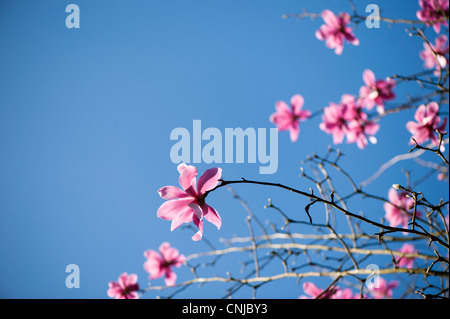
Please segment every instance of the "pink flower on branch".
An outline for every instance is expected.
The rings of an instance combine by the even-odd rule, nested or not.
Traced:
[[[439,33],[441,28],[441,24],[448,26],[447,20],[449,16],[449,0],[419,0],[419,4],[422,10],[417,11],[417,18],[422,21],[427,22],[427,25],[433,25],[433,28],[436,33]]]
[[[350,22],[351,18],[348,13],[341,13],[337,16],[329,10],[324,10],[322,13],[322,17],[325,23],[317,30],[315,34],[316,38],[320,40],[324,40],[327,47],[331,49],[335,49],[335,53],[338,55],[342,55],[344,40],[345,40],[351,43],[356,46],[359,45],[359,41],[354,35],[351,27],[347,26]]]
[[[369,140],[373,144],[377,144],[377,140],[374,135],[378,132],[379,128],[379,124],[368,120],[366,113],[362,113],[360,120],[352,120],[348,125],[347,141],[350,143],[356,142],[358,148],[363,149],[369,144]]]
[[[396,192],[398,191],[391,187],[388,194],[389,203],[384,203],[385,217],[391,227],[396,227],[400,225],[404,228],[407,228],[409,222],[412,218],[411,210],[414,204],[414,199],[407,197],[408,193],[405,191]],[[417,211],[415,216],[420,217],[421,215],[420,211]]]
[[[138,290],[139,292],[139,286],[137,283],[137,278],[138,278],[136,274],[131,274],[129,275],[125,272],[119,276],[118,282],[109,282],[109,288],[107,294],[110,298],[121,299],[139,299]]]
[[[419,53],[422,60],[424,60],[424,67],[428,69],[435,68],[434,75],[439,76],[441,69],[447,67],[449,61],[447,57],[449,53],[449,47],[448,42],[447,44],[448,39],[446,35],[441,35],[435,39],[435,43],[434,45],[430,43],[424,42],[424,50]]]
[[[318,288],[315,284],[306,281],[303,285],[303,291],[309,296],[302,295],[299,299],[356,299],[360,297],[353,294],[350,288],[340,289],[339,287],[335,286],[330,287],[325,293],[323,289]]]
[[[168,220],[172,220],[171,229],[172,231],[184,223],[192,222],[200,230],[191,238],[195,241],[200,240],[203,235],[203,217],[220,229],[221,225],[221,218],[215,209],[204,202],[208,192],[217,186],[221,177],[222,170],[219,168],[212,168],[205,171],[196,183],[197,169],[193,166],[182,163],[178,165],[177,169],[180,174],[179,181],[182,189],[175,186],[165,186],[158,190],[160,196],[168,201],[162,204],[157,212],[157,216],[162,219]]]
[[[303,288],[304,292],[309,296],[301,296],[300,299],[334,299],[335,295],[339,289],[338,287],[332,287],[325,292],[324,293],[324,289],[321,289],[317,287],[314,283],[310,282],[306,282],[303,284]]]
[[[361,103],[370,111],[376,104],[378,113],[384,113],[384,101],[395,99],[395,95],[393,89],[395,86],[395,81],[391,79],[383,80],[382,79],[376,80],[374,73],[371,70],[367,69],[363,72],[363,80],[366,85],[361,87],[359,92]]]
[[[299,121],[304,121],[311,116],[311,112],[308,110],[301,110],[305,101],[301,95],[296,94],[290,99],[291,109],[285,102],[281,101],[277,102],[275,106],[276,108],[276,113],[273,113],[270,117],[270,121],[274,123],[277,127],[279,131],[284,131],[289,130],[290,134],[291,141],[293,142],[297,141],[300,130],[299,125]]]
[[[167,286],[172,286],[175,284],[177,276],[173,271],[171,267],[180,267],[184,263],[185,259],[185,255],[180,255],[178,250],[175,248],[171,248],[169,242],[165,242],[160,245],[159,249],[159,253],[153,250],[145,250],[144,255],[147,260],[144,264],[144,269],[150,274],[149,279],[154,279],[159,278],[165,275],[165,282]]]
[[[379,125],[369,120],[367,114],[363,112],[362,107],[359,100],[355,102],[355,98],[352,95],[344,94],[341,99],[340,104],[330,103],[330,106],[324,108],[324,114],[322,118],[323,123],[320,123],[320,129],[333,136],[333,140],[334,144],[342,143],[346,136],[348,143],[356,143],[361,150],[367,146],[369,141],[375,144],[377,139],[372,135],[375,135],[379,129]]]
[[[348,132],[347,121],[347,109],[345,105],[339,104],[339,105],[331,102],[329,106],[324,108],[324,113],[322,117],[323,122],[319,124],[320,129],[324,131],[329,134],[332,134],[334,144],[339,144],[343,142],[346,134]]]
[[[413,262],[415,259],[415,257],[407,257],[397,256],[395,259],[398,266],[399,267],[412,268],[413,266]],[[412,253],[417,253],[417,251],[414,247],[414,246],[408,243],[406,243],[402,245],[402,246],[398,251],[405,254]]]
[[[439,144],[439,139],[436,133],[436,130],[444,134],[447,121],[445,117],[441,124],[441,119],[438,115],[439,111],[439,106],[435,101],[428,103],[428,105],[421,105],[417,110],[414,117],[417,122],[411,121],[407,122],[406,126],[409,132],[413,135],[412,138],[419,144],[426,142],[430,139],[437,147]],[[410,144],[415,144],[411,139]]]
[[[397,287],[398,287],[399,283],[396,281],[390,281],[388,284],[387,282],[384,278],[380,277],[376,277],[375,281],[373,282],[368,283],[368,288],[370,293],[375,299],[392,298],[393,296],[393,289]]]

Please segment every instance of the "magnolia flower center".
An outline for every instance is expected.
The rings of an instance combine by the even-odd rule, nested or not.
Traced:
[[[203,207],[205,205],[205,201],[207,194],[206,192],[205,194],[202,194],[204,195],[198,197],[197,200],[198,203],[200,207]]]

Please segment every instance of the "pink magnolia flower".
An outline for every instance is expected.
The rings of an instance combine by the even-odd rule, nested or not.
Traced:
[[[144,269],[150,274],[149,279],[153,279],[158,278],[165,276],[165,282],[167,286],[172,286],[175,284],[177,276],[173,271],[171,267],[180,267],[184,263],[185,259],[185,255],[180,255],[178,250],[175,248],[171,248],[169,242],[165,242],[160,245],[159,249],[159,253],[153,250],[145,250],[144,255],[147,260],[144,264]]]
[[[376,123],[367,119],[367,114],[362,112],[360,120],[352,120],[348,125],[347,140],[350,144],[355,142],[360,149],[364,149],[368,145],[369,141],[373,144],[377,144],[377,140],[374,135],[377,133],[380,127],[379,124]]]
[[[324,113],[322,117],[322,121],[319,126],[321,130],[322,130],[329,134],[332,134],[334,144],[339,144],[343,142],[348,129],[347,126],[346,107],[340,104],[339,105],[331,102],[329,106],[324,108]]]
[[[342,143],[345,137],[347,138],[347,142],[352,143],[356,142],[359,148],[362,149],[368,145],[368,140],[376,144],[376,139],[374,136],[379,129],[379,125],[369,120],[367,114],[363,112],[361,104],[352,95],[344,94],[339,105],[330,102],[330,106],[324,108],[324,114],[322,118],[323,122],[319,124],[320,129],[333,136],[333,140],[334,144]]]
[[[368,283],[368,288],[370,293],[375,299],[392,298],[393,294],[393,289],[397,287],[399,283],[396,281],[390,281],[388,284],[385,279],[381,277],[377,277],[373,282]]]
[[[317,30],[315,34],[316,38],[320,40],[324,40],[327,47],[331,49],[335,49],[335,53],[338,55],[341,55],[343,50],[344,39],[356,46],[359,45],[359,41],[352,32],[352,28],[347,26],[350,22],[351,18],[348,13],[341,13],[337,16],[329,10],[324,10],[322,13],[322,17],[325,23]]]
[[[438,115],[439,110],[439,106],[435,101],[428,103],[428,105],[420,105],[415,114],[415,118],[416,122],[412,121],[407,122],[406,126],[409,132],[413,135],[412,138],[414,138],[418,144],[423,143],[431,139],[431,140],[437,147],[439,144],[439,139],[435,132],[437,130],[442,133],[445,132],[445,128],[447,120],[445,117],[441,124],[441,119]],[[415,144],[411,139],[410,144]]]
[[[415,259],[415,257],[407,257],[397,256],[395,259],[397,264],[399,267],[412,268],[413,266],[413,262]],[[404,254],[413,253],[417,253],[417,251],[414,247],[414,246],[408,243],[406,243],[402,245],[402,247],[397,251],[404,253]]]
[[[424,60],[424,67],[428,69],[435,68],[434,75],[439,77],[440,69],[444,69],[448,65],[449,61],[447,57],[449,53],[449,46],[447,43],[448,39],[446,35],[439,35],[435,40],[435,45],[424,42],[424,50],[419,53],[422,60]]]
[[[376,80],[374,73],[371,70],[367,69],[363,72],[363,80],[366,85],[361,87],[359,93],[361,102],[366,108],[370,110],[376,105],[378,113],[384,113],[384,101],[394,99],[395,95],[393,89],[395,86],[395,81],[390,79],[386,80]]]
[[[139,295],[138,295],[137,291],[139,291],[139,286],[137,283],[137,278],[138,278],[136,274],[131,274],[129,275],[125,272],[119,276],[118,282],[113,281],[108,283],[109,288],[107,294],[110,298],[121,299],[139,299]]]
[[[197,169],[193,166],[182,163],[177,168],[180,174],[179,182],[182,189],[175,186],[165,186],[158,190],[160,196],[168,201],[162,204],[157,212],[157,216],[162,219],[168,220],[172,220],[171,229],[172,231],[184,223],[191,222],[200,230],[191,238],[195,241],[200,240],[203,235],[203,217],[220,229],[221,225],[221,218],[215,209],[204,202],[209,191],[216,187],[221,177],[222,170],[219,168],[213,168],[206,170],[196,184]]]
[[[310,282],[305,282],[303,285],[303,291],[309,296],[302,295],[299,299],[317,299],[315,298],[322,299],[356,299],[360,297],[353,295],[351,288],[340,289],[336,286],[331,287],[327,292],[323,293],[325,289],[320,289]]]
[[[391,227],[396,227],[400,225],[404,228],[407,228],[408,224],[412,217],[411,208],[415,201],[411,198],[406,196],[408,193],[404,191],[397,192],[397,189],[391,188],[388,194],[389,203],[384,203],[385,217],[387,221],[389,221]],[[417,210],[416,214],[417,218],[421,216],[421,212]]]
[[[303,121],[307,119],[311,116],[311,112],[308,110],[301,110],[305,101],[301,95],[296,94],[290,99],[291,109],[285,102],[281,101],[276,103],[276,113],[273,113],[270,117],[270,121],[276,125],[280,131],[284,131],[289,130],[290,134],[291,141],[294,142],[297,140],[300,131],[299,126],[299,121]]]
[[[449,17],[449,0],[419,0],[419,4],[422,10],[417,11],[417,18],[422,21],[427,22],[428,25],[432,24],[435,32],[438,33],[440,32],[441,24],[448,25],[445,20]]]
[[[310,282],[306,282],[303,284],[303,288],[304,292],[309,296],[304,295],[300,296],[300,299],[317,299],[315,298],[324,299],[336,299],[335,295],[339,289],[338,287],[331,287],[327,292],[323,293],[325,289],[321,289],[317,287],[314,283]]]

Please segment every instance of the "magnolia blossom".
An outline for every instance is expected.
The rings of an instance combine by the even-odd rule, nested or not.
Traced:
[[[158,278],[165,276],[165,282],[167,286],[172,286],[175,284],[177,276],[172,270],[172,267],[180,267],[184,263],[185,259],[185,255],[180,255],[178,250],[175,248],[171,248],[169,242],[165,242],[160,245],[159,249],[159,253],[153,250],[145,250],[144,255],[147,260],[144,264],[144,269],[150,274],[149,279],[153,279]]]
[[[413,262],[415,259],[415,257],[409,257],[397,256],[395,259],[396,263],[399,267],[412,268],[413,266]],[[398,251],[405,254],[412,253],[417,253],[417,251],[414,247],[414,246],[408,243],[405,243]]]
[[[373,282],[369,282],[367,285],[370,293],[375,299],[392,298],[393,294],[393,289],[397,287],[399,283],[396,281],[390,281],[388,284],[387,282],[384,278],[377,276]]]
[[[305,282],[303,285],[303,291],[309,296],[302,295],[299,299],[317,299],[315,298],[322,299],[355,299],[360,297],[353,295],[351,288],[340,289],[336,286],[330,287],[324,294],[324,289],[319,288],[314,284],[310,282]]]
[[[290,134],[291,141],[294,142],[298,139],[299,131],[300,133],[299,125],[299,121],[303,121],[307,119],[311,116],[311,112],[308,110],[301,110],[304,104],[304,100],[302,96],[297,94],[292,97],[290,101],[291,109],[285,102],[281,101],[277,102],[275,106],[277,111],[271,115],[270,120],[272,122],[278,127],[278,130],[283,131],[289,130]]]
[[[449,53],[449,46],[447,43],[448,39],[446,35],[440,35],[435,39],[435,43],[434,45],[430,43],[424,42],[424,50],[419,53],[422,60],[424,60],[424,67],[428,69],[435,68],[434,75],[439,76],[441,70],[448,66],[449,61],[447,57],[446,57]]]
[[[335,49],[335,53],[338,55],[341,55],[343,50],[344,39],[356,46],[359,45],[359,40],[355,36],[352,31],[351,27],[347,26],[350,22],[351,18],[348,13],[341,13],[337,16],[329,10],[324,10],[322,13],[322,17],[325,23],[317,30],[315,34],[316,38],[320,40],[324,40],[327,47],[331,49]]]
[[[118,282],[113,281],[108,283],[109,288],[107,294],[110,298],[121,299],[139,299],[138,290],[139,292],[139,286],[137,283],[137,278],[138,278],[136,274],[131,274],[129,275],[125,272],[119,276]]]
[[[193,222],[196,227],[200,230],[191,238],[195,241],[200,240],[203,235],[203,217],[220,229],[221,225],[221,218],[215,209],[204,202],[208,192],[217,186],[221,177],[222,170],[219,168],[212,168],[205,171],[196,183],[197,169],[193,166],[182,163],[178,165],[177,169],[180,174],[179,181],[182,189],[175,186],[165,186],[158,190],[160,196],[168,201],[162,204],[157,212],[157,216],[162,219],[168,220],[172,220],[171,229],[172,231],[184,223]]]
[[[339,104],[339,105],[331,102],[329,106],[324,108],[324,113],[322,117],[323,122],[319,124],[320,129],[324,131],[329,134],[332,134],[334,144],[339,144],[343,142],[346,134],[348,132],[347,123],[347,109],[345,105]]]
[[[320,129],[333,136],[333,140],[334,144],[342,143],[346,136],[348,143],[356,143],[359,148],[362,149],[366,147],[369,141],[373,143],[377,142],[374,136],[379,129],[379,125],[369,120],[367,114],[362,110],[362,106],[352,95],[344,94],[341,99],[340,104],[330,103],[330,106],[324,108],[324,115],[321,117],[323,122],[319,124]]]
[[[417,122],[411,121],[407,122],[406,126],[409,132],[413,135],[412,138],[419,144],[423,143],[431,139],[431,140],[437,147],[439,144],[439,137],[435,134],[436,130],[442,133],[445,132],[447,118],[444,118],[441,124],[441,119],[438,115],[439,110],[439,106],[435,101],[428,103],[428,105],[421,105],[417,110],[414,117]],[[410,144],[415,144],[411,139]]]
[[[362,119],[358,120],[354,120],[350,122],[348,126],[347,141],[350,143],[356,142],[357,146],[361,149],[363,149],[368,145],[369,141],[373,144],[377,144],[377,140],[374,135],[378,132],[379,128],[379,124],[371,121],[367,120],[367,114],[363,113]]]
[[[406,229],[411,218],[411,209],[414,204],[414,200],[411,198],[406,196],[408,193],[405,191],[396,192],[398,191],[391,187],[388,194],[389,203],[384,203],[385,217],[389,222],[391,227],[396,227],[400,225]],[[421,215],[420,211],[417,211],[415,216],[420,217]]]
[[[371,70],[367,69],[363,72],[363,80],[366,85],[361,87],[359,93],[361,102],[366,108],[370,110],[377,104],[377,111],[380,113],[384,113],[384,101],[394,99],[395,95],[393,89],[395,86],[395,81],[391,79],[383,80],[382,79],[376,80],[374,73]]]
[[[439,33],[441,28],[441,24],[448,25],[446,19],[448,19],[449,13],[449,0],[419,0],[419,4],[422,10],[417,11],[417,18],[422,21],[427,22],[428,25],[433,25],[433,28],[436,33]]]

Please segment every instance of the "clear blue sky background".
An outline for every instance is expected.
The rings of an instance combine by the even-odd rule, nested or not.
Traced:
[[[144,250],[158,248],[162,241],[168,241],[186,255],[208,249],[204,242],[191,242],[192,231],[186,230],[170,231],[170,223],[156,218],[156,211],[163,201],[156,192],[163,185],[178,185],[177,166],[170,161],[169,152],[174,142],[169,140],[169,134],[176,126],[192,130],[192,120],[200,119],[204,128],[212,126],[224,131],[227,127],[271,128],[269,117],[277,100],[288,101],[293,94],[303,94],[306,109],[317,111],[331,101],[338,102],[343,93],[357,94],[366,68],[372,69],[378,78],[424,70],[418,53],[422,48],[421,40],[405,35],[405,25],[368,29],[362,24],[355,30],[361,46],[345,45],[343,55],[337,56],[313,35],[323,21],[281,19],[282,14],[301,12],[302,8],[318,13],[325,9],[351,12],[348,1],[197,0],[123,1],[50,0],[32,1],[0,0],[0,274],[0,297],[27,298],[106,298],[107,283],[125,271],[138,274],[140,286],[145,287],[149,281],[142,267]],[[319,130],[320,116],[302,124],[298,142],[292,145],[286,132],[279,133],[279,170],[272,176],[258,175],[259,164],[222,164],[224,179],[246,178],[281,182],[304,190],[311,185],[298,178],[300,162],[314,151],[322,155],[332,141],[330,136]],[[379,166],[395,155],[409,151],[405,122],[413,118],[413,111],[382,119],[377,145],[360,150],[353,144],[339,146],[347,156],[343,164],[359,182],[369,177]],[[222,215],[223,227],[219,232],[208,222],[205,226],[205,236],[219,248],[219,237],[246,236],[245,210],[223,189],[210,195],[207,200]],[[244,197],[262,220],[280,218],[262,208],[270,197],[289,214],[294,214],[307,203],[306,199],[270,189],[240,186],[234,189]],[[385,16],[415,19],[417,1],[377,1]],[[291,281],[271,284],[257,296],[271,298],[296,298],[304,292]],[[405,178],[399,167],[394,167],[367,189],[385,197],[392,183],[404,183]],[[208,285],[201,288],[192,287],[179,297],[223,297],[223,285]],[[81,14],[81,29],[67,29],[65,7],[71,3],[79,4]],[[81,272],[81,288],[67,290],[65,267],[73,263],[79,265]],[[448,183],[436,184],[433,177],[422,185],[432,199],[448,198]],[[354,207],[375,218],[385,216],[381,203]],[[398,86],[396,103],[404,101],[406,92],[414,94],[415,86]],[[193,278],[187,268],[177,270],[179,281]],[[406,167],[417,169],[416,180],[425,173],[417,164],[408,163]],[[365,6],[374,1],[358,1],[358,11],[363,14]],[[223,276],[228,268],[218,267],[217,274]],[[199,164],[200,173],[213,165]],[[241,297],[251,297],[250,290],[243,290]],[[239,271],[240,265],[234,261],[233,271]],[[153,298],[157,293],[149,293],[145,296]],[[162,285],[162,278],[153,282]]]

